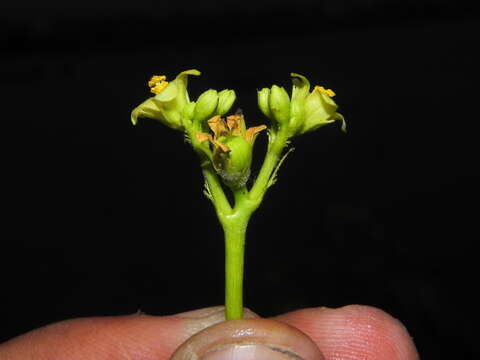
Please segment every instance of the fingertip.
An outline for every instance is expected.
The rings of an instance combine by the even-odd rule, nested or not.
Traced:
[[[338,309],[322,308],[313,308],[300,310],[279,316],[277,319],[299,328],[315,341],[327,358],[350,359],[369,359],[414,360],[419,358],[415,345],[406,328],[401,322],[385,312],[375,307],[360,305],[350,305]]]
[[[183,336],[183,327],[180,321],[172,317],[157,317],[137,313],[132,315],[109,317],[82,318],[66,320],[37,329],[13,339],[1,345],[0,356],[13,360],[30,358],[35,359],[48,359],[67,358],[71,360],[77,360],[92,359],[99,360],[115,358],[119,360],[124,359],[153,359],[157,360],[168,359],[174,351],[188,336]]]
[[[317,346],[309,337],[298,329],[287,324],[270,319],[255,318],[225,321],[206,328],[189,339],[177,349],[171,359],[176,360],[202,359],[209,360],[299,360],[323,360],[324,358]]]

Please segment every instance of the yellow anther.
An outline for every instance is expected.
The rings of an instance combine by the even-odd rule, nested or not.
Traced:
[[[322,86],[315,86],[314,90],[317,90],[329,96],[330,97],[334,97],[336,95],[334,91],[330,89],[326,89]]]
[[[166,81],[160,81],[162,82],[157,82],[155,86],[151,88],[151,92],[155,94],[159,94],[160,93],[167,87],[169,83]]]
[[[159,83],[166,80],[166,76],[162,75],[163,76],[154,75],[150,80],[148,83],[148,85],[150,88],[154,87]]]

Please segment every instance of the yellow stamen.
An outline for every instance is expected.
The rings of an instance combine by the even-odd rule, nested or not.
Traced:
[[[334,97],[336,95],[334,91],[330,89],[326,89],[322,86],[315,86],[314,90],[318,90],[318,91],[327,95],[330,97]]]
[[[148,83],[148,85],[150,88],[155,87],[156,84],[157,86],[157,83],[161,82],[166,80],[166,76],[162,75],[161,76],[155,75],[154,74]]]
[[[159,94],[160,93],[167,87],[169,83],[166,81],[162,81],[157,83],[156,84],[156,85],[150,89],[151,92],[155,94]]]
[[[151,88],[150,91],[155,94],[159,94],[161,92],[167,87],[168,83],[166,80],[166,76],[164,75],[158,76],[160,75],[156,75],[152,76],[147,85]]]

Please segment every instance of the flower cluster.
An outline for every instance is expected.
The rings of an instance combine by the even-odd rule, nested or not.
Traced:
[[[148,82],[148,86],[154,95],[135,108],[131,115],[132,124],[137,124],[139,118],[156,119],[171,128],[185,132],[192,141],[192,145],[197,152],[208,159],[225,184],[232,188],[244,187],[249,177],[254,141],[259,132],[267,128],[264,124],[247,129],[243,115],[239,113],[224,117],[230,110],[236,98],[234,90],[225,89],[219,92],[213,89],[203,92],[196,101],[191,101],[187,90],[188,76],[200,76],[199,70],[182,71],[173,81],[168,82],[165,75],[154,75]],[[281,148],[286,147],[288,138],[306,133],[338,120],[342,122],[341,128],[345,132],[346,126],[343,116],[336,111],[338,107],[333,100],[334,92],[321,86],[315,86],[311,91],[308,79],[301,75],[292,73],[293,88],[290,96],[284,88],[274,85],[270,88],[264,88],[258,91],[258,104],[263,114],[273,122],[269,131],[270,135],[283,134]]]
[[[310,92],[310,83],[307,78],[298,74],[292,73],[293,87],[291,97],[284,88],[274,85],[270,88],[264,88],[258,91],[258,105],[264,115],[272,120],[274,131],[285,131],[289,137],[306,133],[338,120],[342,121],[342,130],[346,131],[346,125],[343,116],[336,111],[338,107],[332,98],[336,95],[331,89],[326,89],[321,86],[316,86]]]
[[[202,122],[215,115],[224,115],[229,111],[236,98],[235,91],[227,89],[218,92],[212,89],[206,91],[199,96],[196,102],[190,101],[187,89],[189,75],[197,76],[201,73],[197,70],[189,70],[181,72],[172,82],[166,82],[166,76],[153,75],[148,84],[150,91],[156,95],[151,97],[138,106],[132,111],[131,118],[132,123],[136,125],[139,118],[148,118],[158,120],[169,127],[181,131],[187,131],[193,126],[199,127]]]

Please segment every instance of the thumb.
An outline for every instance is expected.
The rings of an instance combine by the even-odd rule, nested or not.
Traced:
[[[270,319],[249,319],[234,320],[218,323],[199,332],[182,344],[174,353],[171,360],[192,360],[201,358],[203,360],[293,360],[323,360],[324,358],[317,346],[309,337],[299,330],[284,323]]]

